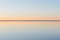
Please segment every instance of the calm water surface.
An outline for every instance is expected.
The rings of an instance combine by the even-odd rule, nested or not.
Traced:
[[[60,24],[54,24],[56,23],[53,24],[49,23],[51,24],[46,23],[48,24],[43,23],[37,24],[29,23],[31,24],[16,24],[18,23],[14,24],[13,23],[7,24],[3,24],[5,23],[1,24],[0,22],[0,40],[60,40]]]

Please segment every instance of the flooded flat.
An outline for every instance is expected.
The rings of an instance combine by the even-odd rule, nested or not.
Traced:
[[[0,22],[0,40],[60,40],[60,22]]]

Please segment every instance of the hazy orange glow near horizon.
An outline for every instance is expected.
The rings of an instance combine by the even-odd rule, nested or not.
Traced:
[[[21,18],[19,17],[13,17],[15,18],[11,17],[13,18],[9,17],[0,17],[0,20],[60,20],[60,18],[58,18],[54,17],[56,18],[51,17],[53,18],[49,17],[40,17],[42,18],[38,17],[39,18],[35,17],[24,17],[26,18],[22,17]]]

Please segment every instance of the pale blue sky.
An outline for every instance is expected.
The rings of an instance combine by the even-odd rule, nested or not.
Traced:
[[[9,17],[60,17],[60,0],[0,0],[0,17],[6,16]]]

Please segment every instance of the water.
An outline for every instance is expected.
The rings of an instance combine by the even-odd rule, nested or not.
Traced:
[[[4,22],[6,23],[0,23],[0,40],[60,40],[60,24],[58,23],[16,23],[18,22],[13,23],[9,22],[11,23],[7,22],[8,23]]]

